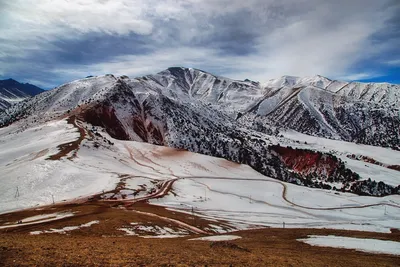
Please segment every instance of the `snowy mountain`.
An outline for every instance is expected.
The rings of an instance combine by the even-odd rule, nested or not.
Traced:
[[[285,78],[271,81],[267,84],[267,88],[271,91],[271,95],[261,102],[251,113],[247,112],[242,119],[254,124],[254,121],[259,121],[258,123],[293,129],[306,134],[365,144],[390,147],[398,150],[400,142],[400,94],[400,86],[383,83],[379,84],[354,82],[350,83],[329,80],[329,79],[319,76],[312,78],[301,78],[286,80]],[[276,85],[282,86],[276,90]]]
[[[103,128],[113,139],[138,141],[178,148],[247,164],[262,174],[277,179],[305,186],[353,192],[358,194],[380,196],[400,193],[400,183],[389,184],[369,178],[369,174],[356,171],[347,163],[349,152],[327,151],[304,144],[299,146],[300,142],[283,136],[286,127],[313,135],[377,145],[388,145],[395,148],[399,147],[398,118],[395,113],[399,106],[397,95],[399,91],[397,86],[384,85],[385,95],[379,89],[379,85],[353,84],[342,85],[323,77],[301,78],[286,76],[263,85],[250,81],[238,81],[213,75],[197,69],[173,67],[157,74],[131,79],[125,76],[119,77],[108,75],[77,80],[13,105],[0,114],[0,126],[6,126],[18,121],[21,130],[26,129],[53,119],[75,116],[86,123]],[[396,176],[397,161],[389,172]],[[377,142],[377,135],[386,136]]]
[[[9,107],[14,103],[19,102],[25,99],[38,94],[42,93],[44,90],[28,83],[23,84],[16,81],[12,79],[8,79],[6,80],[0,80],[0,110],[3,110]]]
[[[137,88],[145,88],[151,91],[160,92],[167,97],[184,102],[201,102],[225,113],[258,131],[260,127],[271,126],[293,129],[303,133],[329,138],[398,149],[400,137],[400,86],[384,83],[374,83],[344,82],[329,79],[322,76],[308,77],[303,78],[287,76],[262,84],[250,81],[237,81],[213,75],[197,69],[174,67],[157,74],[134,79],[129,82],[130,86]]]

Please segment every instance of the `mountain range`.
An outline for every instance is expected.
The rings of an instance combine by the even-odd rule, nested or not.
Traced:
[[[21,101],[30,97],[44,92],[44,90],[34,85],[27,83],[20,83],[12,79],[8,79],[4,80],[0,80],[0,110],[3,110],[9,107],[13,104]]]
[[[126,76],[117,77],[111,74],[74,81],[16,103],[0,113],[0,126],[4,127],[18,121],[26,128],[53,119],[75,116],[86,123],[104,128],[111,137],[122,140],[132,140],[183,149],[247,164],[262,174],[281,180],[305,186],[351,192],[362,195],[381,196],[400,193],[400,186],[387,184],[367,177],[347,164],[345,160],[333,151],[324,151],[308,147],[306,141],[301,145],[284,134],[290,130],[313,136],[368,145],[387,147],[393,150],[400,150],[400,86],[384,83],[341,82],[320,76],[302,78],[287,76],[261,83],[248,80],[240,81],[218,76],[193,68],[172,67],[159,73],[131,79]],[[400,169],[398,165],[385,164],[365,155],[343,155],[383,165],[393,170]]]

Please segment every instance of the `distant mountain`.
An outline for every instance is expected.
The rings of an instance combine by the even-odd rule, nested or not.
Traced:
[[[4,110],[10,106],[14,103],[19,102],[25,99],[38,94],[42,93],[44,90],[34,85],[27,83],[23,84],[16,81],[12,79],[8,79],[4,80],[0,80],[0,110]]]
[[[73,115],[92,125],[103,127],[112,137],[122,140],[132,140],[184,149],[199,153],[225,158],[232,161],[247,164],[264,175],[300,185],[329,189],[334,186],[337,190],[352,192],[359,194],[380,196],[400,193],[400,186],[395,187],[369,180],[348,168],[343,160],[330,153],[296,147],[296,143],[281,136],[280,132],[288,128],[312,135],[376,145],[399,149],[400,140],[400,124],[398,114],[400,89],[398,85],[350,83],[334,81],[321,76],[302,78],[287,76],[262,84],[248,80],[240,81],[214,75],[197,69],[174,67],[156,74],[131,79],[125,76],[116,77],[111,74],[74,81],[35,96],[28,100],[16,104],[0,113],[0,127],[21,120],[24,126],[37,125],[44,121]]]

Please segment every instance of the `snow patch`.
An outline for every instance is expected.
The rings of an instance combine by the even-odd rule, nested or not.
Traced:
[[[11,225],[8,223],[2,226],[0,226],[0,229],[3,229],[16,227],[21,226],[32,225],[47,222],[49,222],[69,217],[74,216],[74,212],[67,212],[65,213],[55,213],[39,215],[34,216],[26,218],[22,220],[21,219],[21,223],[16,222],[15,224],[11,224]]]
[[[241,236],[233,235],[220,235],[216,236],[210,236],[197,238],[189,239],[191,241],[225,241],[234,240],[242,238]]]
[[[172,238],[181,237],[189,234],[187,230],[181,229],[175,230],[171,228],[167,227],[161,227],[156,225],[152,226],[152,225],[149,226],[139,225],[136,223],[131,223],[132,227],[127,227],[119,228],[118,230],[124,231],[128,236],[139,236],[143,238]],[[153,234],[151,235],[140,235],[140,233],[144,233]]]
[[[400,255],[400,242],[372,239],[367,239],[347,237],[337,236],[332,235],[326,236],[310,235],[305,239],[299,239],[297,240],[314,246],[330,247],[350,249],[356,249],[354,250],[370,253],[383,254]]]
[[[99,224],[99,221],[95,220],[97,221],[93,221],[83,224],[79,226],[69,226],[59,229],[53,229],[41,231],[34,231],[30,232],[31,235],[48,234],[56,233],[61,234],[65,234],[68,232],[80,229],[85,228],[91,227],[92,225]]]

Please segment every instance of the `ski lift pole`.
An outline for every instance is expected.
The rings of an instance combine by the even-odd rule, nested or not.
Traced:
[[[18,198],[20,196],[19,192],[19,188],[17,185],[16,193],[15,194],[15,198]]]

